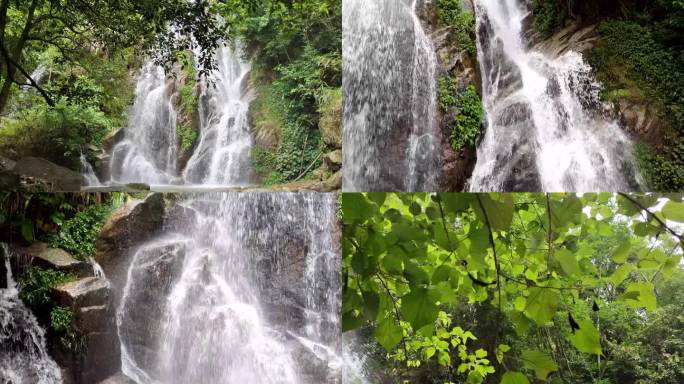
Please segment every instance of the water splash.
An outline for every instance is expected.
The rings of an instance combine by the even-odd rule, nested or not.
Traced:
[[[333,378],[340,373],[335,364],[335,352],[339,346],[339,257],[332,233],[335,201],[334,195],[317,194],[241,193],[224,193],[217,195],[198,195],[181,202],[174,210],[178,213],[165,222],[165,234],[141,246],[134,253],[120,305],[117,322],[122,348],[122,371],[138,383],[186,383],[190,382],[287,384],[320,382],[320,376],[326,377],[325,382],[338,382]]]
[[[480,0],[476,2],[478,51],[478,56],[483,76],[483,100],[487,116],[487,131],[477,151],[478,160],[470,184],[470,191],[617,191],[638,189],[640,183],[631,151],[632,145],[615,120],[606,111],[599,97],[600,85],[594,77],[590,67],[577,52],[570,52],[554,59],[526,48],[523,39],[523,21],[529,12],[516,0]]]
[[[377,190],[422,191],[435,189],[439,166],[437,124],[436,125],[437,101],[436,72],[437,62],[432,43],[426,34],[416,13],[419,1],[379,0],[375,1],[345,0],[343,6],[343,86],[345,103],[344,114],[344,165],[343,190],[348,191],[370,191]]]
[[[249,181],[252,139],[248,122],[249,105],[253,97],[246,80],[251,66],[239,59],[239,52],[226,45],[216,52],[218,70],[214,72],[209,82],[203,82],[200,100],[201,134],[196,148],[185,169],[183,176],[185,183],[223,185],[246,185]]]
[[[55,384],[62,383],[61,373],[56,363],[52,360],[47,351],[44,331],[39,325],[36,318],[20,299],[16,283],[13,278],[9,257],[11,252],[8,246],[4,243],[0,244],[6,276],[7,287],[0,289],[0,378],[2,383],[13,384]]]

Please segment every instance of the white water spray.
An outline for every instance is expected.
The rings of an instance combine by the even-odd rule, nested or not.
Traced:
[[[624,191],[638,188],[639,179],[631,152],[632,145],[617,123],[607,112],[599,97],[600,85],[594,78],[590,67],[577,52],[569,52],[555,59],[527,49],[523,41],[523,21],[528,12],[515,0],[477,0],[476,5],[479,60],[483,77],[483,100],[487,116],[487,132],[477,151],[478,160],[470,184],[470,191]]]
[[[345,0],[343,6],[343,85],[345,105],[343,122],[344,126],[344,165],[343,190],[348,191],[370,191],[374,190],[421,191],[433,190],[436,186],[439,164],[436,116],[437,97],[436,74],[437,63],[433,47],[416,13],[420,1],[379,0],[375,1]]]

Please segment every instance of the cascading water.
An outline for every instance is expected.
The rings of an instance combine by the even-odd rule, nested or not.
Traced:
[[[345,0],[343,4],[343,86],[345,103],[344,114],[344,167],[343,190],[348,191],[371,191],[375,190],[422,191],[435,190],[439,165],[439,143],[436,124],[437,102],[436,72],[437,62],[432,43],[424,31],[416,12],[420,2],[416,0]]]
[[[163,69],[150,63],[145,65],[138,80],[135,100],[130,116],[124,139],[114,146],[109,163],[110,180],[114,183],[133,183],[138,182],[161,185],[176,184],[240,186],[249,184],[250,166],[250,156],[252,140],[248,123],[248,110],[252,95],[248,83],[249,65],[240,59],[238,50],[223,45],[214,55],[218,66],[208,79],[202,80],[199,106],[200,128],[198,141],[184,169],[180,169],[178,161],[180,157],[177,133],[177,117],[173,101],[174,96],[171,92]]]
[[[176,114],[173,107],[171,96],[167,90],[165,71],[160,67],[148,63],[143,67],[137,83],[135,101],[129,115],[128,127],[125,132],[125,138],[112,148],[109,173],[112,182],[119,183],[146,182],[150,184],[167,184],[176,180],[177,168],[178,147],[176,135]]]
[[[87,160],[85,154],[82,153],[80,156],[81,172],[85,180],[87,186],[97,186],[101,185],[101,184],[91,165]]]
[[[476,0],[478,54],[483,80],[483,100],[487,116],[487,131],[477,150],[478,159],[470,184],[470,191],[619,191],[639,189],[639,178],[631,152],[631,144],[614,119],[610,117],[599,97],[600,85],[593,76],[590,67],[577,52],[569,52],[555,59],[526,48],[523,39],[523,21],[529,12],[517,0]]]
[[[132,257],[118,313],[118,328],[121,341],[123,372],[138,383],[256,383],[271,384],[338,383],[340,374],[337,355],[340,333],[340,265],[337,242],[334,238],[335,194],[224,193],[217,195],[198,195],[179,203],[166,218],[162,235],[136,249]]]
[[[248,110],[252,95],[247,83],[250,66],[239,58],[239,54],[229,47],[225,46],[218,50],[216,56],[218,70],[214,72],[210,82],[203,82],[202,87],[200,109],[201,125],[199,142],[184,171],[185,183],[223,185],[244,185],[249,183],[250,163],[250,155],[252,140],[248,123]]]
[[[6,244],[0,244],[3,258],[5,276],[6,287],[0,287],[0,382],[4,384],[57,384],[62,382],[61,374],[57,365],[48,355],[44,333],[35,317],[19,298],[19,292],[13,277],[9,259],[10,251]]]

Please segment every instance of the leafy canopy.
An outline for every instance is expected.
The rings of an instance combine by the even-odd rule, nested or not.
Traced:
[[[580,353],[597,356],[604,354],[599,331],[591,312],[574,310],[577,303],[594,303],[594,313],[601,311],[596,302],[611,301],[621,303],[638,311],[656,310],[655,285],[661,276],[669,276],[681,265],[681,237],[673,228],[675,222],[684,222],[684,206],[681,195],[671,196],[667,204],[656,195],[566,194],[344,194],[342,198],[345,285],[343,308],[343,329],[347,331],[368,325],[375,329],[375,337],[395,361],[409,368],[434,361],[443,366],[452,366],[470,382],[481,382],[507,359],[503,383],[532,382],[532,376],[544,381],[560,368],[552,355],[541,349],[516,350],[503,343],[503,329],[492,329],[498,340],[495,348],[473,350],[472,343],[479,336],[452,324],[450,310],[460,303],[491,303],[500,319],[499,324],[510,323],[520,336],[532,329],[553,327],[559,323],[569,325],[565,339]],[[498,364],[491,361],[489,356],[495,356]]]

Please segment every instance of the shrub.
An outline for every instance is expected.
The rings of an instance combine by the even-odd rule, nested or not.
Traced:
[[[31,267],[26,273],[20,283],[20,298],[28,305],[32,307],[39,307],[51,303],[51,298],[49,294],[51,288],[60,284],[77,279],[75,275],[52,269],[45,269],[37,267]]]
[[[198,137],[198,132],[189,126],[184,124],[180,124],[177,129],[177,133],[180,143],[180,147],[181,151],[186,153],[190,151],[193,147]]]
[[[70,307],[54,307],[50,313],[50,328],[58,335],[60,344],[65,350],[73,352],[82,352],[85,347],[85,341],[82,335],[80,335],[74,326],[74,314]]]
[[[61,226],[60,231],[49,239],[49,243],[51,247],[61,248],[72,253],[76,257],[81,259],[94,253],[96,239],[104,223],[111,213],[112,207],[107,204],[96,204],[87,207],[85,210],[77,213],[74,217],[63,222]]]
[[[476,90],[472,85],[459,92],[458,87],[454,79],[448,77],[444,77],[439,80],[438,87],[438,99],[440,107],[444,113],[455,109],[456,113],[454,125],[451,135],[451,146],[454,151],[458,151],[465,147],[471,147],[475,145],[475,142],[480,130],[484,113],[481,100]]]
[[[476,57],[477,53],[477,47],[474,39],[475,33],[475,18],[471,12],[463,11],[461,7],[461,0],[438,0],[437,5],[437,13],[439,21],[443,25],[450,26],[455,37],[459,45],[467,51],[471,56]]]
[[[635,153],[641,172],[649,186],[649,190],[667,192],[684,190],[684,169],[681,165],[682,161],[675,161],[668,159],[662,155],[654,154],[644,145],[638,144],[635,149]]]
[[[563,26],[564,21],[567,16],[566,9],[561,7],[561,2],[553,0],[533,0],[532,7],[532,11],[534,15],[534,29],[538,32],[546,39]]]
[[[0,148],[11,149],[19,154],[43,157],[53,162],[76,170],[80,164],[79,159],[81,151],[88,145],[101,146],[102,141],[112,129],[112,123],[101,111],[92,106],[74,105],[61,101],[54,107],[40,105],[17,113],[14,117],[4,120],[0,132]]]

